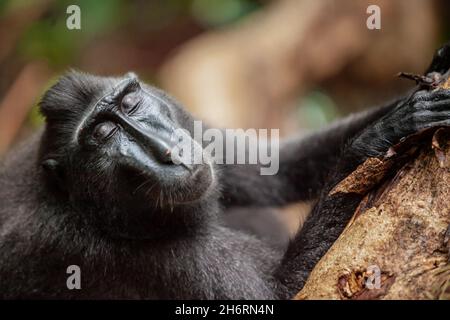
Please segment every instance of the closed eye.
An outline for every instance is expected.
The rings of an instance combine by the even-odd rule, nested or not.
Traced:
[[[133,92],[126,94],[122,99],[120,106],[121,111],[125,114],[131,114],[138,109],[139,106],[141,101],[141,96],[136,92]]]
[[[106,121],[108,122],[104,122],[97,124],[93,132],[93,138],[100,142],[104,142],[111,138],[117,131],[118,130],[118,126],[114,123],[110,121]]]

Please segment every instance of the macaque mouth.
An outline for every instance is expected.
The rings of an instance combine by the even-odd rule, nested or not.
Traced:
[[[141,199],[148,199],[146,201],[151,201],[156,206],[162,208],[167,207],[172,209],[176,206],[192,204],[207,197],[214,188],[215,182],[214,169],[212,165],[208,164],[202,164],[192,165],[189,170],[180,165],[164,164],[161,173],[146,171],[136,171],[136,168],[130,167],[126,168],[123,175],[129,177],[134,177],[130,182],[130,186],[125,188],[131,191],[131,197],[139,201],[144,201]]]
[[[201,200],[206,197],[210,193],[213,188],[215,183],[214,170],[211,165],[203,165],[195,167],[188,177],[189,181],[185,182],[184,186],[179,187],[183,196],[179,197],[175,197],[173,200],[173,204],[178,205],[185,205],[194,203]]]

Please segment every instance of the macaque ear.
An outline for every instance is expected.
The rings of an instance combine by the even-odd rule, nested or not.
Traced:
[[[57,185],[61,188],[65,187],[64,186],[64,173],[60,164],[58,161],[52,158],[51,158],[44,160],[41,164],[42,168],[43,168],[45,173],[51,182]]]

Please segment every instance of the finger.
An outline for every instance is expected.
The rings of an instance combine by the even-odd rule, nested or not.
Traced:
[[[412,100],[415,102],[424,101],[434,101],[450,99],[450,90],[442,89],[437,89],[439,90],[429,91],[424,90],[416,92],[414,95]]]
[[[431,73],[432,72],[438,72],[442,74],[448,71],[450,67],[450,42],[448,42],[438,49],[435,54],[432,61],[425,74]]]
[[[436,121],[428,123],[424,125],[424,129],[425,128],[429,129],[427,128],[443,127],[449,127],[450,125],[450,119],[445,119],[447,120]]]
[[[448,100],[435,101],[437,102],[430,103],[428,104],[424,103],[424,109],[436,112],[443,111],[445,112],[446,111],[448,116],[450,116],[450,99],[446,99]]]

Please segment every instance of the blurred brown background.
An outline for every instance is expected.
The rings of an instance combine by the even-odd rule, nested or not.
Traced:
[[[119,75],[131,70],[137,72],[143,80],[163,88],[173,95],[198,117],[214,126],[231,127],[280,128],[283,136],[296,131],[320,127],[340,116],[385,101],[413,85],[394,76],[400,71],[422,73],[427,66],[435,49],[450,36],[450,2],[443,0],[359,0],[191,0],[143,1],[108,0],[102,1],[0,0],[0,155],[43,123],[36,106],[42,92],[55,81],[56,77],[70,67],[97,74]],[[66,8],[75,3],[81,8],[81,30],[67,30],[66,25]],[[381,30],[367,30],[367,6],[375,4],[381,7]]]

